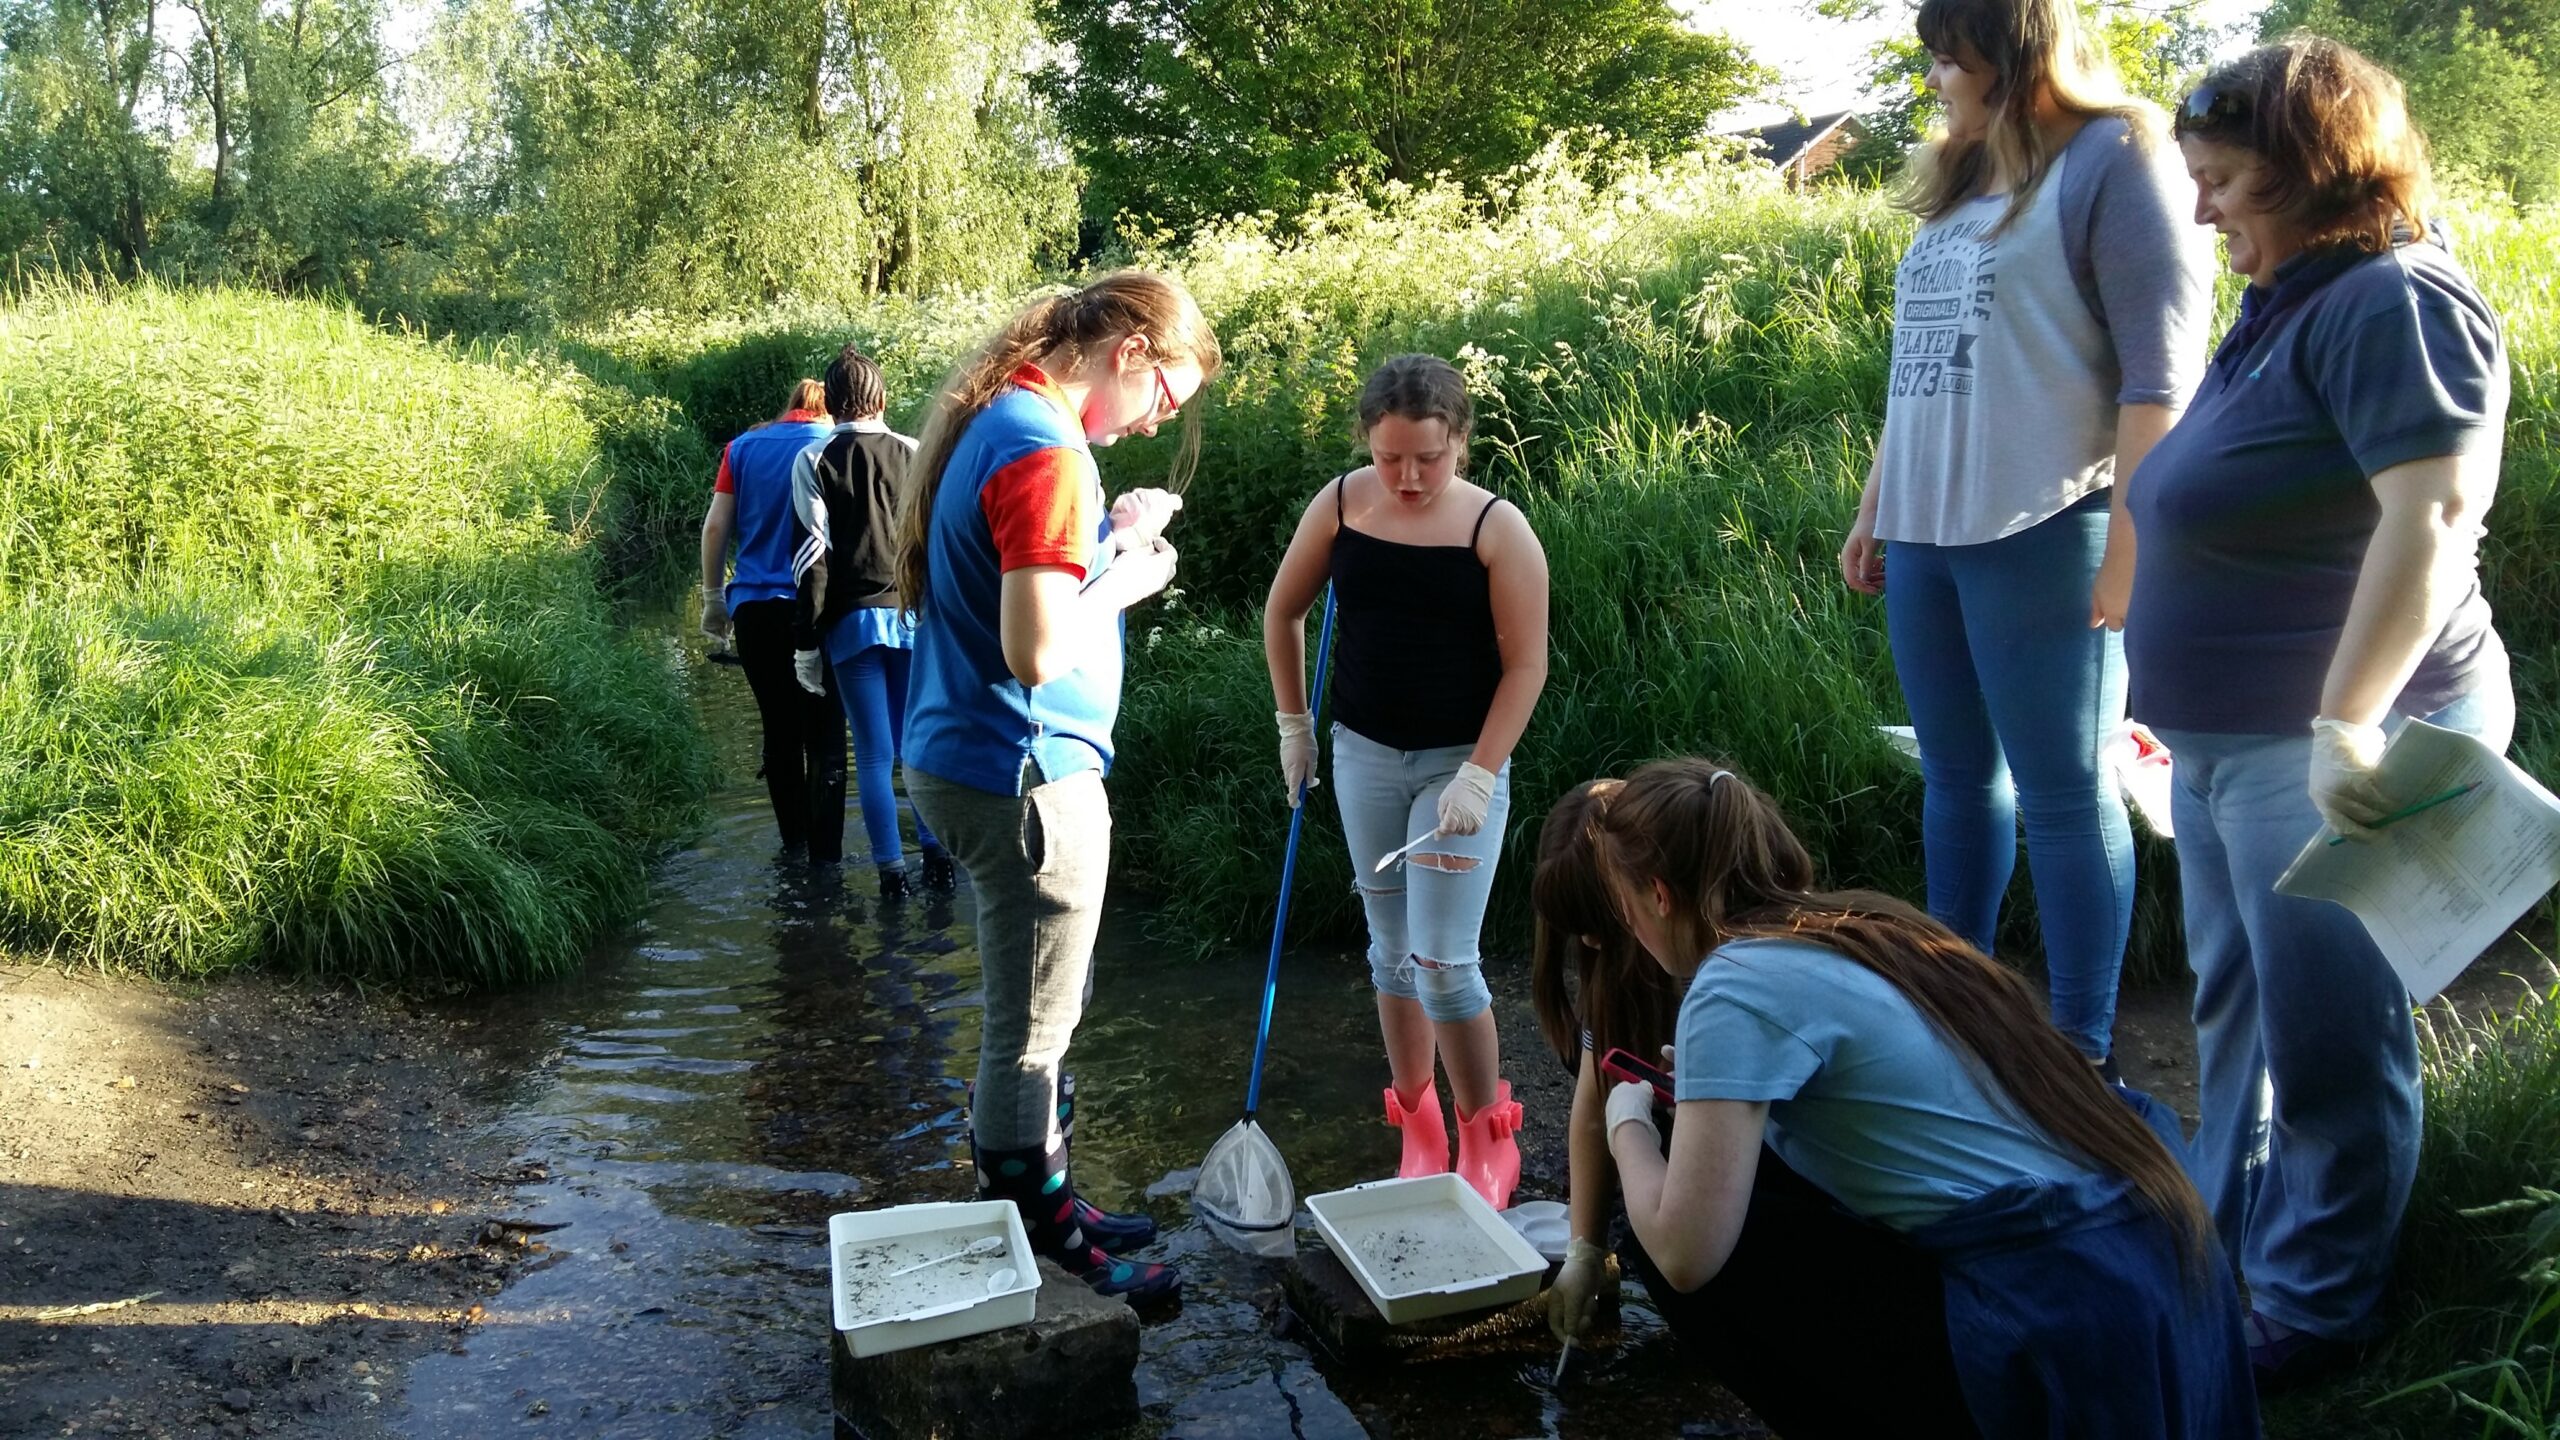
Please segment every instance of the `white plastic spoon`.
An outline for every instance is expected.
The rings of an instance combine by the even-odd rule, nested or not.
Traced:
[[[1380,859],[1373,868],[1373,873],[1381,873],[1392,864],[1423,844],[1438,837],[1441,833],[1437,827],[1415,837],[1405,845],[1389,853]]]
[[[914,1263],[889,1272],[888,1278],[896,1278],[933,1266],[968,1257],[996,1254],[1005,1248],[1005,1239],[1000,1236],[983,1236],[970,1242],[960,1249],[947,1254]]]

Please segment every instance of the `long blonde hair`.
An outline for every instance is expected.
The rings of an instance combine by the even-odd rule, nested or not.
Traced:
[[[1995,108],[1986,135],[1974,140],[1940,134],[1916,151],[1893,197],[1897,206],[1931,221],[1978,195],[1996,170],[2011,176],[2009,200],[1994,231],[2004,229],[2025,211],[2059,153],[2035,123],[2038,96],[2049,95],[2064,113],[2085,118],[2114,115],[2127,121],[2135,144],[2156,144],[2164,123],[2158,109],[2128,93],[2105,46],[2082,25],[2074,0],[1924,0],[1916,20],[1917,33],[1928,51],[1978,60],[1991,66],[1995,79],[1987,98]]]
[[[1093,347],[1111,345],[1132,334],[1146,338],[1155,361],[1196,363],[1207,381],[1223,364],[1220,344],[1191,296],[1177,281],[1147,271],[1123,270],[1102,276],[1083,287],[1042,298],[1016,314],[1001,332],[957,366],[943,382],[923,430],[897,520],[896,583],[902,608],[920,612],[929,580],[929,535],[939,486],[961,434],[1022,366],[1052,352],[1062,353],[1068,366],[1080,365]],[[1199,441],[1197,408],[1182,416],[1182,430],[1168,474],[1168,487],[1180,490],[1196,464]]]

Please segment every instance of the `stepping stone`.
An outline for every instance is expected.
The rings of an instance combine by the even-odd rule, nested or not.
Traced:
[[[1536,1298],[1502,1307],[1429,1318],[1401,1326],[1388,1323],[1337,1256],[1323,1245],[1302,1239],[1297,1258],[1282,1276],[1284,1303],[1304,1335],[1340,1361],[1353,1364],[1410,1362],[1505,1351],[1553,1352],[1557,1345],[1547,1327],[1541,1301]],[[1597,1344],[1613,1341],[1619,1302],[1619,1265],[1614,1253],[1605,1259],[1598,1315],[1589,1338]],[[1560,1267],[1551,1265],[1540,1289],[1552,1283]]]
[[[1139,1417],[1134,1372],[1140,1347],[1138,1315],[1121,1299],[1101,1296],[1044,1258],[1033,1323],[870,1357],[853,1357],[840,1334],[831,1331],[832,1398],[839,1426],[876,1440],[1064,1440],[1133,1423]]]

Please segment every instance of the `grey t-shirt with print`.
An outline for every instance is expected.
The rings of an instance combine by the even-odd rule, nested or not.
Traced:
[[[2182,405],[2204,370],[2213,308],[2211,234],[2189,222],[2188,187],[2177,150],[2164,139],[2145,147],[2121,118],[2103,117],[2086,123],[2057,157],[2024,212],[2000,230],[2007,195],[1979,196],[1921,225],[1897,273],[1894,344],[1880,457],[1876,535],[1880,540],[1950,545],[1980,544],[2022,531],[2112,483],[2117,410],[2127,404]]]

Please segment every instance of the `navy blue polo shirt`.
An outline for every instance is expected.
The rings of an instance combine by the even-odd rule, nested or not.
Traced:
[[[2278,270],[2273,290],[2254,286],[2191,406],[2139,467],[2128,500],[2140,548],[2125,639],[2133,714],[2153,727],[2236,734],[2299,734],[2313,718],[2380,512],[2369,478],[2395,465],[2431,457],[2499,451],[2509,395],[2508,365],[2498,321],[2455,260],[2439,243],[2417,241],[2378,254],[2336,249],[2296,257]],[[2504,655],[2474,571],[2470,586],[2394,707],[2421,716],[2459,699]]]

